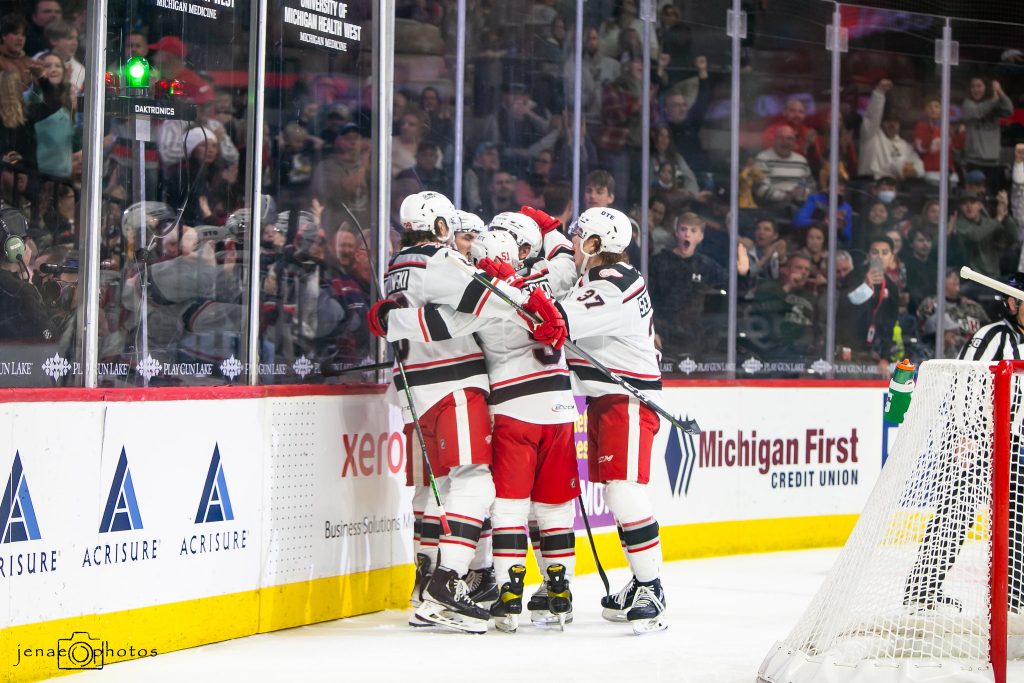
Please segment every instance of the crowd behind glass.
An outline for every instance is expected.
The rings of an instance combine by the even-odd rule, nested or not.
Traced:
[[[941,107],[933,53],[909,57],[914,39],[881,23],[866,41],[871,57],[844,56],[840,117],[837,234],[829,235],[829,87],[824,36],[830,5],[803,35],[779,36],[772,26],[787,15],[786,2],[764,2],[743,46],[744,111],[740,134],[739,224],[742,253],[729,253],[730,45],[724,27],[727,3],[657,2],[650,63],[644,64],[637,0],[589,0],[584,6],[581,131],[573,132],[575,3],[564,0],[468,0],[461,206],[485,219],[527,204],[570,222],[574,211],[609,204],[630,214],[640,232],[643,165],[649,166],[649,281],[665,372],[677,376],[802,377],[811,373],[824,354],[828,248],[836,243],[836,357],[852,376],[882,376],[896,358],[926,359],[934,355],[935,335],[944,335],[947,358],[998,312],[999,302],[956,276],[962,264],[996,278],[1020,269],[1024,206],[1024,52],[1009,46],[985,46],[989,58],[970,61],[965,49],[952,81],[947,260],[937,263]],[[140,20],[113,33],[106,76],[116,89],[131,55],[147,57],[157,79],[175,79],[196,111],[195,121],[155,121],[141,152],[129,121],[108,115],[105,123],[100,334],[101,385],[242,383],[249,246],[259,248],[260,382],[357,381],[373,376],[338,372],[375,360],[364,316],[371,301],[378,226],[388,227],[392,249],[397,242],[396,209],[405,195],[425,189],[454,193],[456,3],[451,0],[397,0],[390,216],[377,220],[370,51],[316,73],[268,44],[267,112],[262,150],[247,149],[246,37],[234,36],[234,56],[218,59],[215,47]],[[76,340],[80,222],[84,5],[35,0],[0,17],[0,193],[4,248],[0,268],[0,386],[47,386],[82,383]],[[738,368],[725,367],[728,297],[738,297]],[[255,157],[263,170],[262,198],[253,211],[244,206],[245,167]],[[935,316],[938,270],[946,271],[944,320]],[[644,70],[649,70],[651,120],[642,122]],[[737,292],[727,292],[730,261],[740,263]],[[580,188],[572,188],[575,147],[583,160]],[[261,244],[248,246],[246,236],[258,220]],[[638,238],[628,251],[633,264],[641,264]],[[641,154],[645,130],[650,134],[650,157]],[[785,61],[802,63],[798,78]]]

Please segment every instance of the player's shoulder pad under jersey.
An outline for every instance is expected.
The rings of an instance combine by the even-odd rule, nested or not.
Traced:
[[[423,265],[445,247],[444,245],[432,243],[407,247],[394,254],[389,263],[389,268],[412,266],[416,264]]]
[[[639,272],[627,264],[623,263],[618,263],[610,265],[598,266],[589,270],[587,274],[587,278],[590,282],[607,281],[624,293],[634,288],[634,286],[641,277]]]

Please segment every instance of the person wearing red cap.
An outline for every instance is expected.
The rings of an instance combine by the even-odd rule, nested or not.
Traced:
[[[151,60],[154,66],[159,70],[161,79],[175,79],[181,82],[185,95],[194,100],[203,86],[209,84],[196,73],[184,65],[184,60],[187,54],[187,48],[180,38],[173,36],[165,36],[149,46],[153,54]]]

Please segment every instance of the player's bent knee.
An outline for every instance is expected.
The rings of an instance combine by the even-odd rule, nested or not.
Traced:
[[[479,514],[483,516],[491,507],[495,499],[495,488],[489,466],[483,465],[464,465],[452,469],[449,474],[450,484],[449,496],[463,504],[479,510]]]
[[[562,528],[572,529],[575,521],[575,500],[566,503],[556,504],[533,503],[532,506],[533,513],[537,521],[539,527],[543,529]]]
[[[647,495],[646,486],[630,481],[615,480],[606,482],[604,492],[605,500],[613,515],[620,524],[653,516],[653,507]]]
[[[495,528],[507,526],[525,526],[530,507],[530,503],[529,499],[514,499],[497,497],[494,502],[491,509],[492,524]]]

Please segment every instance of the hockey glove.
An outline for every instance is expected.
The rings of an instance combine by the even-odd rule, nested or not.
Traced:
[[[532,291],[523,308],[537,317],[541,320],[532,325],[532,335],[535,340],[543,344],[549,345],[556,349],[560,349],[564,343],[567,336],[567,327],[564,319],[552,301],[541,288],[537,287]]]
[[[508,281],[516,277],[515,269],[509,264],[503,261],[496,261],[489,258],[483,258],[477,262],[477,267],[492,277],[496,277],[504,281]]]
[[[534,220],[540,228],[542,235],[546,235],[554,230],[560,229],[562,225],[561,221],[540,210],[523,205],[518,212]]]
[[[368,315],[368,323],[371,334],[378,337],[386,337],[388,322],[388,316],[391,310],[403,307],[393,299],[383,298],[374,303],[369,310]]]

